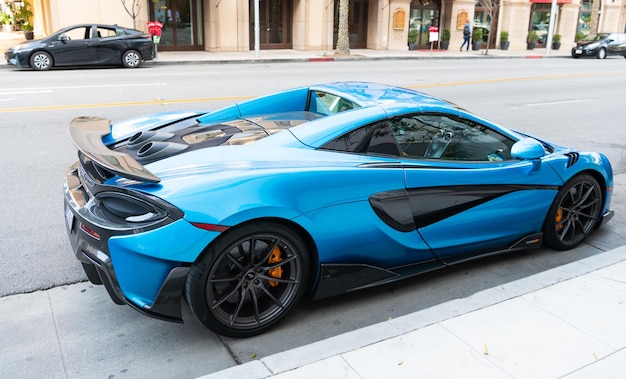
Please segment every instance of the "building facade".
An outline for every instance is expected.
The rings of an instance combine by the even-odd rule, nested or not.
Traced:
[[[259,49],[289,49],[315,51],[332,51],[336,48],[339,0],[137,0],[138,7],[129,13],[125,7],[131,8],[134,0],[0,0],[0,5],[29,3],[34,14],[35,35],[45,35],[67,25],[89,22],[118,24],[148,31],[147,22],[158,20],[164,24],[159,46],[160,51],[204,50],[211,52],[249,51],[255,49],[255,35],[259,34]],[[529,31],[534,30],[537,35],[537,47],[545,47],[551,11],[551,0],[492,0],[495,4],[491,14],[475,0],[349,0],[349,31],[350,49],[362,48],[380,50],[406,50],[409,31],[414,29],[417,36],[416,48],[430,48],[432,26],[437,26],[440,34],[445,29],[450,31],[450,46],[455,48],[462,43],[462,27],[466,19],[473,20],[474,28],[484,29],[483,48],[487,43],[491,49],[498,46],[501,30],[509,33],[510,49],[519,50],[526,49]],[[596,28],[600,32],[626,31],[626,0],[597,0],[598,17],[594,19],[592,9],[594,3],[590,0],[557,0],[555,32],[561,35],[563,44],[568,47],[573,43],[577,32],[587,34]],[[438,48],[438,42],[433,42],[434,48]]]

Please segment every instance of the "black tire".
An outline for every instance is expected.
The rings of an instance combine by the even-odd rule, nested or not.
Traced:
[[[134,50],[127,50],[122,56],[122,63],[124,67],[129,68],[135,68],[140,66],[142,61],[142,57],[140,53],[138,51]]]
[[[53,66],[53,62],[52,58],[50,54],[44,51],[37,51],[31,55],[29,62],[30,67],[34,70],[40,71],[44,71],[48,70]]]
[[[266,221],[244,226],[230,231],[212,245],[207,250],[192,267],[187,278],[186,289],[187,300],[192,311],[198,320],[207,328],[221,335],[240,338],[257,335],[277,325],[301,299],[308,286],[310,271],[310,260],[305,244],[296,232],[278,223]]]
[[[607,54],[605,48],[601,48],[598,52],[597,55],[597,59],[605,59]]]
[[[556,250],[565,250],[573,248],[583,241],[594,228],[599,218],[603,200],[601,188],[597,181],[592,175],[582,174],[573,178],[565,184],[556,197],[549,211],[543,227],[545,243]]]

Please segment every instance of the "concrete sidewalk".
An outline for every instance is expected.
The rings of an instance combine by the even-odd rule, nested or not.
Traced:
[[[569,378],[623,378],[626,372],[626,246],[513,282],[405,316],[247,363],[205,376],[200,379],[321,378],[375,379],[382,378]]]

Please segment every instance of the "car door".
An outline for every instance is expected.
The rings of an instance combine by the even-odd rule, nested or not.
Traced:
[[[613,33],[608,37],[613,41],[609,43],[608,50],[609,55],[624,55],[626,58],[626,34],[622,33]]]
[[[538,161],[512,159],[510,152],[515,140],[494,130],[474,117],[460,112],[456,114],[447,110],[425,107],[423,112],[390,119],[392,129],[400,147],[410,205],[417,231],[437,257],[448,263],[491,251],[508,249],[526,238],[533,240],[533,235],[540,232],[547,210],[556,194],[560,180],[552,169]]]
[[[78,65],[89,64],[94,62],[96,57],[96,53],[93,47],[92,30],[92,26],[88,25],[83,25],[68,29],[58,35],[57,39],[50,43],[50,51],[52,54],[56,66]]]
[[[124,50],[125,43],[122,37],[117,32],[115,27],[97,26],[96,31],[96,36],[94,40],[94,48],[96,52],[96,59],[99,64],[122,64],[121,57]]]
[[[342,215],[331,217],[338,225],[334,227],[332,233],[343,233],[355,236],[361,234],[358,245],[353,241],[348,241],[350,246],[341,250],[353,254],[352,247],[358,248],[358,254],[374,266],[387,268],[405,266],[405,272],[427,270],[442,265],[415,230],[408,204],[405,187],[404,170],[398,163],[399,150],[386,118],[353,130],[323,145],[320,149],[346,154],[354,154],[363,156],[362,164],[350,179],[352,189],[349,195],[365,198],[367,202],[349,202],[344,205],[345,211],[337,212],[330,207],[317,212],[323,214],[328,210]],[[320,244],[320,260],[324,260],[324,245]],[[408,268],[414,263],[422,263],[420,267]],[[320,236],[319,241],[326,240],[328,236]],[[372,218],[372,209],[378,218]],[[319,219],[329,221],[330,217]],[[334,260],[339,256],[334,253]],[[366,244],[362,241],[372,241]],[[349,232],[341,229],[348,228]]]

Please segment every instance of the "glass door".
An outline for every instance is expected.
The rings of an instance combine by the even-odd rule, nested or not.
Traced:
[[[439,4],[435,1],[420,0],[418,1],[412,1],[410,7],[409,30],[416,30],[418,33],[418,38],[416,44],[415,49],[426,49],[430,48],[430,35],[429,28],[432,26],[439,26]],[[442,30],[438,30],[441,36]]]
[[[157,20],[163,24],[162,33],[158,49],[162,51],[191,50],[203,50],[202,11],[202,0],[159,0],[150,2],[150,10],[151,20]]]
[[[259,26],[260,30],[259,41],[260,49],[288,49],[292,48],[291,31],[292,14],[291,1],[287,0],[259,0]],[[254,0],[250,0],[250,39],[251,49],[254,49],[255,43],[255,37],[254,24],[255,20],[254,9]]]
[[[536,32],[537,36],[536,47],[545,47],[550,19],[551,4],[533,4],[531,14],[531,22],[530,29]]]

